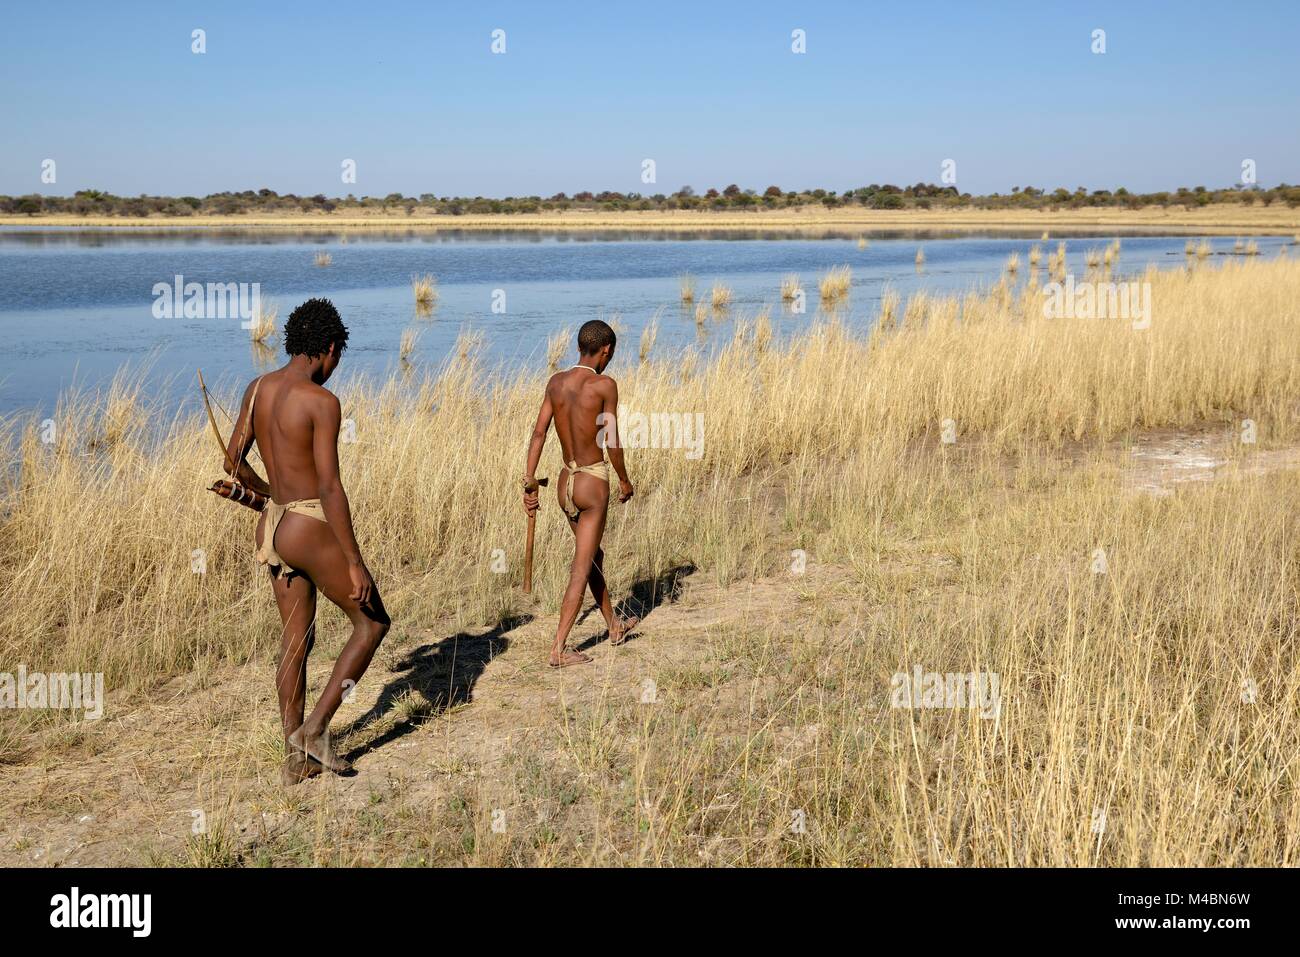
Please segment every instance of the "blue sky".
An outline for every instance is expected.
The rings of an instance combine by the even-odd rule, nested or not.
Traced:
[[[0,16],[0,194],[67,194],[89,186],[124,193],[194,194],[265,187],[303,194],[547,195],[584,189],[669,193],[684,185],[841,189],[878,182],[938,181],[942,160],[956,159],[959,188],[979,194],[1024,185],[1151,190],[1187,185],[1227,186],[1239,179],[1242,159],[1255,159],[1261,185],[1300,181],[1300,73],[1295,69],[1300,3],[1140,3],[684,3],[192,2],[43,2],[6,5]],[[191,30],[206,30],[207,53],[191,53]],[[57,162],[57,184],[41,184],[41,162]],[[342,160],[357,161],[356,185],[341,182]],[[1106,30],[1106,54],[1090,52],[1092,30]],[[807,53],[791,53],[793,29],[806,30]],[[490,52],[492,30],[505,30],[506,54]],[[658,182],[642,184],[641,163],[653,158]]]

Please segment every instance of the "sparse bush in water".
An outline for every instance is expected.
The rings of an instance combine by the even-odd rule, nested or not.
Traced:
[[[425,306],[432,306],[438,298],[437,282],[434,276],[429,274],[411,276],[411,284],[414,297],[417,304]]]
[[[832,268],[819,278],[819,293],[823,302],[834,302],[843,298],[849,294],[852,280],[851,269],[847,265]]]
[[[272,302],[263,303],[259,301],[250,322],[250,337],[255,343],[264,344],[275,335],[278,312],[278,305]]]

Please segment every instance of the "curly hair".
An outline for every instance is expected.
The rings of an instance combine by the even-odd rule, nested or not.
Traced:
[[[584,356],[593,355],[605,345],[615,346],[616,336],[611,326],[600,320],[591,320],[583,324],[578,333],[577,342],[580,353]]]
[[[312,298],[295,308],[286,321],[284,333],[284,345],[288,355],[303,355],[312,357],[324,354],[334,344],[336,355],[340,355],[348,340],[348,331],[335,307],[328,299]]]

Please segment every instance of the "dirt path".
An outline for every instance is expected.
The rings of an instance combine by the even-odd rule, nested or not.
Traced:
[[[1273,449],[1258,449],[1241,439],[1243,434],[1235,431],[1209,430],[1194,432],[1159,430],[1139,436],[1130,448],[1130,466],[1125,475],[1127,487],[1133,491],[1160,496],[1172,495],[1176,487],[1185,483],[1229,480],[1276,471],[1300,468],[1300,447]]]
[[[150,699],[119,705],[109,698],[103,721],[83,723],[71,740],[53,732],[29,762],[3,769],[7,799],[0,813],[0,866],[94,866],[184,863],[196,827],[222,820],[236,856],[273,840],[313,801],[325,796],[333,816],[361,812],[377,792],[400,792],[407,801],[437,807],[465,775],[491,780],[505,752],[536,739],[570,709],[594,706],[604,696],[632,697],[644,693],[648,675],[664,668],[689,668],[706,654],[708,633],[720,627],[749,623],[758,628],[789,617],[800,591],[834,580],[834,569],[812,569],[802,577],[721,588],[683,568],[635,636],[620,648],[607,645],[599,612],[588,608],[572,643],[594,655],[590,665],[556,672],[544,664],[554,628],[553,616],[523,617],[494,628],[455,633],[434,628],[390,634],[370,672],[333,722],[340,750],[355,762],[355,776],[324,776],[288,790],[280,784],[273,662],[266,660],[173,680]],[[313,657],[309,702],[318,693],[342,636],[322,640]]]

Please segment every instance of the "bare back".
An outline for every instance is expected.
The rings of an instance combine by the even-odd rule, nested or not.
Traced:
[[[267,471],[267,476],[275,502],[284,503],[318,496],[319,481],[315,453],[317,410],[322,402],[335,399],[332,394],[312,381],[288,376],[280,370],[262,376],[253,403],[253,435]]]
[[[611,407],[617,395],[612,380],[585,367],[577,367],[553,376],[547,384],[547,396],[552,405],[555,427],[565,462],[576,462],[579,466],[593,464],[602,460],[604,456],[599,440],[602,427],[613,419],[597,419],[603,413],[613,414],[617,411]]]

